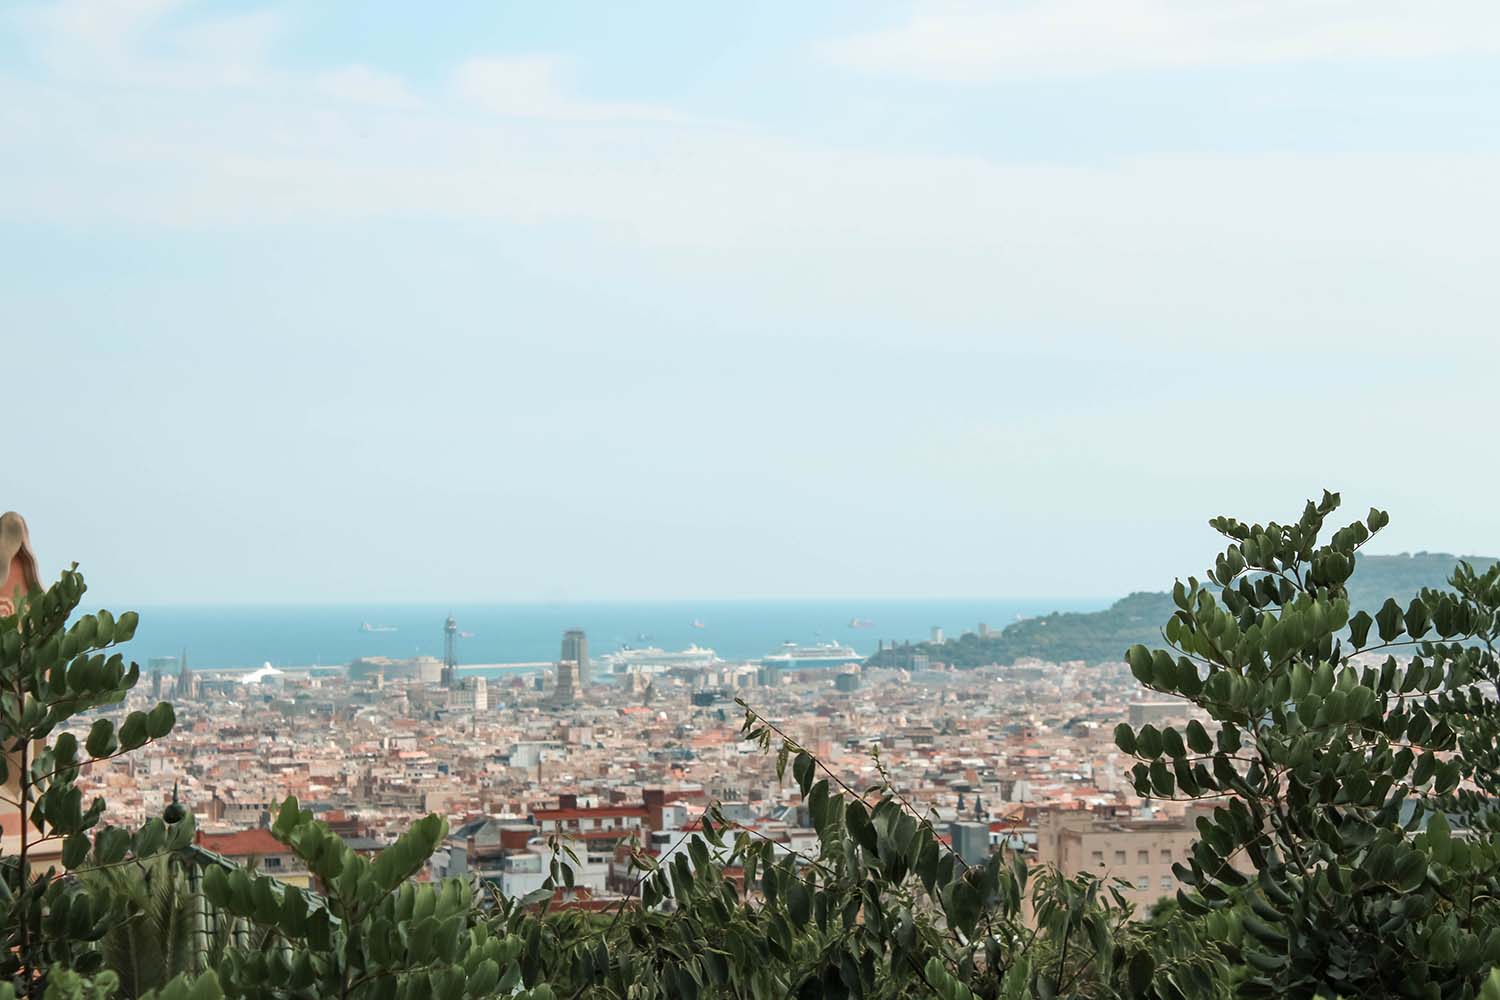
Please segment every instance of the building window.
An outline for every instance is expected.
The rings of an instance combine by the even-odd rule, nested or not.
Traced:
[[[1150,882],[1149,876],[1139,876],[1136,881],[1136,888],[1140,890],[1148,890]]]
[[[1175,882],[1175,878],[1170,875],[1163,875],[1160,879],[1160,889],[1165,892],[1170,891],[1174,888]]]
[[[1149,863],[1149,850],[1145,849],[1137,850],[1137,864],[1145,865]]]
[[[1160,859],[1162,864],[1170,864],[1173,860],[1171,851],[1167,849],[1162,849],[1160,852]]]
[[[1126,862],[1126,852],[1123,850],[1116,850],[1114,853],[1114,860],[1116,865],[1124,865]]]
[[[1096,866],[1101,867],[1104,865],[1104,855],[1102,851],[1092,851],[1092,860]]]

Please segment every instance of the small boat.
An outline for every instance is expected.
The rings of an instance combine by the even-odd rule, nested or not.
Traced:
[[[847,627],[853,629],[866,629],[874,627],[874,622],[869,619],[857,617],[852,617],[849,621]]]
[[[691,624],[691,627],[697,629],[705,629],[706,625],[699,619],[695,619]]]

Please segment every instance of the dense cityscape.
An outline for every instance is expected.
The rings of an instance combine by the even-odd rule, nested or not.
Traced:
[[[1357,884],[1380,895],[1383,927],[1457,896],[1434,880],[1488,858],[1489,760],[1500,737],[1495,696],[1500,564],[1455,560],[1447,586],[1357,611],[1349,598],[1358,548],[1389,520],[1376,508],[1303,558],[1340,498],[1327,492],[1292,526],[1213,522],[1234,543],[1214,561],[1208,590],[1195,578],[1174,585],[1161,638],[1178,654],[1134,643],[1118,662],[971,661],[1013,631],[980,624],[951,640],[936,626],[924,642],[882,642],[868,658],[841,642],[785,643],[756,660],[723,659],[711,648],[620,647],[599,655],[582,627],[563,630],[551,663],[465,663],[457,618],[440,623],[443,657],[360,656],[341,666],[193,669],[186,653],[124,665],[140,616],[75,612],[87,587],[73,568],[43,590],[24,517],[1,514],[3,717],[8,733],[0,861],[10,882],[12,982],[0,984],[0,1000],[80,974],[36,964],[63,941],[104,998],[123,981],[143,1000],[251,997],[490,995],[555,1000],[554,982],[613,995],[700,996],[703,981],[759,996],[978,995],[964,983],[1011,983],[1047,1000],[1092,975],[1118,995],[1186,996],[1173,972],[1204,996],[1288,966],[1275,950],[1246,951],[1245,933],[1272,949],[1284,945],[1294,891]],[[1329,977],[1409,975],[1404,965],[1346,951]],[[1321,851],[1363,849],[1361,869],[1328,863],[1293,874],[1312,830]],[[1488,970],[1475,935],[1455,961],[1500,996],[1500,972]],[[1433,940],[1397,942],[1424,955],[1445,940],[1442,923],[1426,921]],[[1123,613],[1119,605],[1068,619],[1075,629]],[[1033,947],[1047,949],[1050,979],[1031,972]],[[1387,557],[1366,582],[1410,567]],[[1344,895],[1319,896],[1318,904],[1349,914]]]
[[[834,644],[774,654],[759,662],[723,662],[710,650],[629,650],[592,657],[581,629],[561,636],[558,661],[546,667],[468,668],[458,664],[456,622],[448,620],[445,659],[364,657],[341,668],[200,672],[176,657],[150,659],[137,698],[173,700],[180,723],[169,738],[95,771],[89,780],[127,824],[158,816],[175,795],[194,813],[203,847],[303,884],[309,877],[267,830],[278,804],[290,794],[368,851],[379,848],[425,812],[447,817],[452,833],[430,864],[431,877],[473,873],[514,899],[539,889],[559,848],[575,872],[574,903],[603,906],[638,889],[637,851],[661,859],[683,848],[705,807],[714,802],[722,816],[800,853],[816,840],[796,786],[776,778],[774,762],[740,737],[743,702],[787,732],[856,789],[869,786],[884,766],[895,786],[935,817],[953,849],[973,864],[1003,846],[1068,870],[1119,878],[1142,915],[1176,887],[1170,864],[1184,860],[1194,835],[1182,805],[1144,800],[1121,777],[1128,764],[1112,742],[1113,725],[1184,722],[1185,702],[1152,700],[1124,666],[1034,661],[960,671],[908,652],[904,668],[839,663]]]

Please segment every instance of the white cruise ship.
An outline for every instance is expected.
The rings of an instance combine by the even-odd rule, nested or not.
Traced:
[[[765,656],[762,660],[762,665],[789,668],[831,666],[860,661],[864,658],[851,647],[835,642],[818,643],[811,645],[802,645],[792,642],[786,642],[780,648]]]
[[[676,668],[703,668],[715,666],[723,662],[713,649],[692,645],[682,651],[667,651],[657,647],[632,648],[628,647],[600,656],[600,662],[613,674],[646,673],[657,673]]]

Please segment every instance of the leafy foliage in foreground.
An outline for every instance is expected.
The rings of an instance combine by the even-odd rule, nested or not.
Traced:
[[[548,989],[515,992],[520,979],[521,938],[493,934],[490,923],[479,918],[468,883],[452,878],[437,885],[412,882],[448,832],[447,822],[435,815],[426,816],[371,861],[359,855],[290,797],[282,806],[271,831],[304,862],[327,892],[321,899],[269,877],[214,867],[205,873],[204,893],[215,906],[256,927],[253,948],[231,950],[218,969],[218,983],[227,997],[370,998],[410,1000],[514,995],[519,1000],[552,1000]]]
[[[1192,702],[1210,722],[1176,729],[1118,727],[1117,744],[1138,758],[1132,777],[1138,793],[1159,799],[1219,799],[1187,866],[1177,866],[1180,908],[1199,917],[1216,940],[1231,926],[1242,932],[1236,951],[1252,974],[1239,988],[1245,996],[1473,997],[1500,955],[1500,857],[1494,837],[1500,826],[1495,800],[1500,709],[1495,696],[1500,566],[1480,573],[1460,563],[1448,592],[1429,589],[1404,604],[1388,598],[1374,613],[1351,611],[1350,584],[1358,550],[1389,521],[1379,510],[1320,539],[1340,499],[1328,493],[1292,524],[1246,524],[1224,517],[1211,524],[1231,541],[1203,582],[1191,579],[1173,590],[1176,611],[1164,629],[1170,650],[1129,649],[1129,667],[1144,686]]]
[[[746,709],[745,733],[777,756],[779,775],[789,766],[813,817],[820,847],[804,856],[724,820],[716,808],[708,808],[665,863],[639,855],[641,905],[604,914],[550,907],[553,891],[571,881],[564,870],[531,900],[472,899],[466,882],[414,886],[410,878],[447,832],[440,818],[428,817],[372,863],[360,858],[289,799],[272,829],[328,888],[326,909],[314,906],[306,893],[262,876],[211,869],[204,890],[213,903],[256,927],[251,948],[231,949],[213,977],[175,983],[152,1000],[201,996],[382,998],[516,996],[523,998],[876,997],[1176,997],[1183,994],[1222,995],[1229,971],[1222,957],[1180,915],[1156,924],[1131,923],[1132,911],[1117,888],[1088,877],[1065,879],[998,854],[982,865],[966,866],[887,783],[858,795],[770,722]],[[759,888],[764,901],[747,899],[745,884]]]
[[[1175,997],[1166,972],[1198,984],[1210,995],[1228,973],[1221,960],[1180,918],[1159,926],[1130,922],[1131,909],[1117,889],[1092,878],[1063,879],[997,853],[982,865],[966,865],[888,782],[858,793],[777,727],[746,707],[745,736],[776,755],[778,777],[789,771],[806,801],[819,842],[815,855],[800,855],[726,820],[711,807],[665,863],[642,857],[642,911],[628,911],[593,929],[574,914],[533,916],[514,906],[504,916],[510,931],[543,943],[537,973],[570,995],[598,997],[970,997]],[[747,902],[741,884],[758,887],[764,903]]]
[[[125,918],[111,924],[98,944],[106,968],[118,976],[120,993],[135,997],[164,985],[177,976],[193,974],[202,962],[217,965],[223,958],[231,929],[223,914],[205,914],[202,927],[195,932],[193,890],[184,871],[164,854],[133,864],[84,872],[79,876],[92,891],[110,895],[121,903]]]
[[[745,705],[744,732],[799,789],[818,839],[805,855],[728,820],[712,805],[662,856],[637,855],[639,905],[602,913],[553,905],[572,875],[560,861],[540,893],[507,901],[461,881],[419,885],[413,878],[447,833],[442,819],[430,815],[372,861],[361,857],[290,799],[272,828],[326,888],[319,896],[243,870],[208,869],[203,893],[235,926],[235,942],[198,974],[184,974],[143,995],[150,1000],[332,997],[389,1000],[408,998],[629,998],[938,997],[950,1000],[1281,997],[1362,1000],[1500,1000],[1500,858],[1496,810],[1500,602],[1500,570],[1458,565],[1450,586],[1359,610],[1352,595],[1358,551],[1388,520],[1381,511],[1322,537],[1339,498],[1327,494],[1292,524],[1247,525],[1224,517],[1211,523],[1230,540],[1205,579],[1178,583],[1163,633],[1170,649],[1133,646],[1125,655],[1136,678],[1162,695],[1186,699],[1198,716],[1181,729],[1117,727],[1116,744],[1137,760],[1130,777],[1142,797],[1217,804],[1204,818],[1176,900],[1138,921],[1117,885],[1086,875],[1068,878],[1003,853],[966,865],[885,774],[872,788],[853,789],[775,723]],[[39,908],[39,960],[0,991],[79,1000],[139,991],[102,963],[95,924],[56,923],[46,897]],[[109,885],[100,874],[55,885]],[[149,852],[156,842],[138,837],[123,849]],[[145,911],[105,898],[108,912]]]
[[[53,732],[79,713],[119,703],[136,683],[140,670],[109,650],[133,636],[138,616],[101,611],[67,624],[87,588],[74,567],[45,592],[23,598],[12,615],[0,617],[0,781],[8,783],[6,805],[19,809],[23,818],[18,852],[0,857],[0,981],[9,980],[21,996],[40,995],[48,987],[53,967],[68,969],[70,978],[98,971],[103,959],[94,943],[126,915],[118,895],[87,886],[76,874],[128,864],[173,850],[192,841],[192,819],[169,825],[156,818],[135,832],[100,824],[106,802],[98,797],[86,806],[76,781],[83,767],[139,748],[168,734],[175,723],[171,705],[162,702],[152,712],[131,712],[118,727],[108,717],[95,720],[82,744],[71,732]]]

